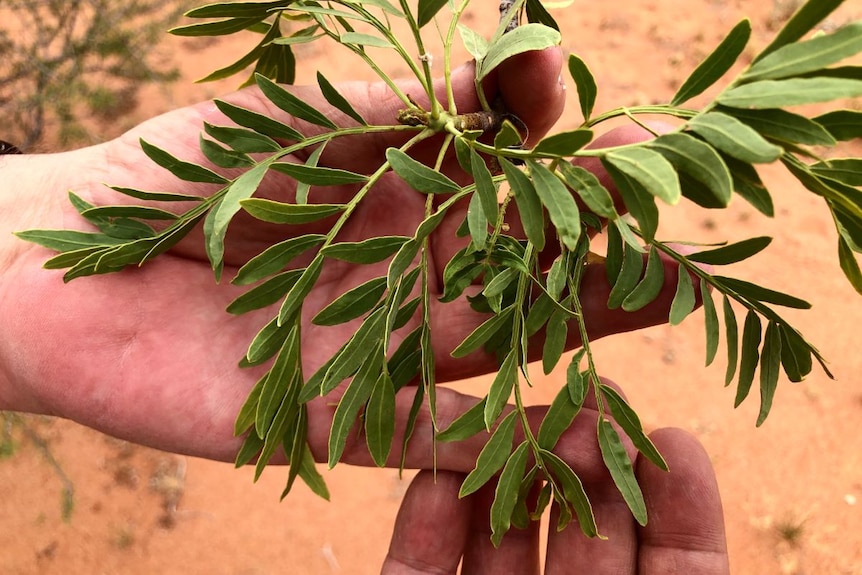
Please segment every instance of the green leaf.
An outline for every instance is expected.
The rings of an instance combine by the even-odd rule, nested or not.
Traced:
[[[244,440],[242,445],[239,450],[235,459],[235,467],[239,468],[249,463],[261,450],[264,444],[264,440],[259,437],[256,433],[250,431]]]
[[[537,442],[541,448],[551,450],[555,447],[561,436],[571,425],[583,405],[574,402],[568,386],[564,386],[557,394],[552,402],[541,423],[537,437]]]
[[[255,163],[248,154],[231,150],[222,146],[215,142],[205,138],[201,135],[199,142],[199,146],[202,152],[209,162],[221,168],[229,169],[250,167]]]
[[[776,80],[818,71],[852,56],[862,51],[862,22],[855,22],[840,28],[830,34],[819,35],[807,41],[788,44],[770,53],[756,62],[742,77],[742,81]]]
[[[716,356],[720,340],[719,323],[716,307],[712,298],[712,294],[709,289],[709,284],[705,281],[700,281],[701,293],[705,315],[706,343],[706,357],[705,366],[711,365]]]
[[[317,470],[315,464],[314,458],[307,444],[304,449],[304,455],[301,461],[299,475],[310,489],[314,493],[327,501],[331,498],[323,478]],[[283,499],[285,494],[281,494]]]
[[[249,285],[276,273],[281,272],[290,262],[303,253],[325,241],[326,236],[317,234],[309,234],[288,239],[271,246],[250,260],[239,269],[231,283],[238,285]]]
[[[334,107],[355,120],[362,125],[367,125],[367,123],[358,111],[352,106],[348,100],[344,98],[332,84],[318,70],[317,75],[317,81],[323,95],[327,101]]]
[[[680,266],[678,272],[678,281],[676,290],[669,315],[669,321],[670,325],[678,325],[694,310],[696,302],[694,289],[692,279],[685,267]]]
[[[589,376],[579,370],[579,365],[585,353],[583,349],[574,355],[567,369],[566,376],[566,386],[572,401],[575,405],[582,406],[586,396],[589,386]]]
[[[523,138],[520,132],[510,120],[504,119],[501,126],[494,139],[494,146],[496,150],[501,150],[513,147],[520,147],[523,142]]]
[[[376,383],[365,411],[365,423],[366,441],[369,451],[378,467],[385,466],[390,452],[395,429],[395,390],[392,381],[384,370]]]
[[[568,331],[567,326],[567,316],[558,310],[550,317],[546,327],[545,339],[543,347],[543,353],[542,357],[543,371],[546,375],[550,374],[560,359],[565,349]]]
[[[249,366],[261,364],[269,359],[278,351],[293,328],[290,324],[279,326],[277,322],[277,318],[272,318],[256,335],[250,344],[246,353],[245,359]]]
[[[394,48],[393,44],[387,40],[378,36],[363,33],[353,32],[342,32],[338,41],[343,44],[353,44],[361,46],[367,46],[381,48]]]
[[[234,435],[239,436],[245,433],[254,425],[255,417],[259,400],[267,375],[263,375],[256,383],[251,390],[239,412],[235,421],[234,430]],[[251,434],[256,436],[256,432]]]
[[[615,285],[621,271],[624,259],[624,251],[625,245],[619,229],[615,226],[607,226],[607,243],[605,265],[606,276],[609,285]]]
[[[395,172],[414,189],[422,193],[431,194],[460,192],[460,186],[444,175],[415,160],[402,151],[395,148],[387,148],[386,157]]]
[[[537,144],[532,151],[535,155],[547,155],[551,157],[566,156],[571,156],[580,150],[592,140],[594,135],[591,129],[578,129],[577,130],[567,131],[554,134],[546,137]]]
[[[286,90],[271,80],[260,74],[255,74],[255,80],[262,93],[275,105],[292,116],[323,127],[334,130],[338,127],[322,113],[296,96]]]
[[[331,244],[322,249],[321,253],[330,258],[357,264],[370,264],[382,261],[396,253],[411,238],[403,236],[383,236],[368,239],[360,242],[344,242]]]
[[[785,372],[790,380],[794,382],[801,382],[811,371],[813,366],[812,355],[812,351],[816,352],[792,327],[785,325],[779,325],[782,339],[781,353],[782,357],[781,359]]]
[[[774,322],[770,321],[766,329],[761,356],[760,377],[761,406],[756,425],[761,426],[765,421],[771,409],[775,392],[777,388],[781,364],[781,355],[782,340],[780,330]]]
[[[327,370],[320,387],[322,396],[329,393],[363,364],[369,356],[369,350],[373,350],[375,346],[382,342],[386,316],[384,308],[380,308],[368,316],[359,328],[339,352],[336,359]]]
[[[738,329],[738,325],[735,314],[729,299],[726,294],[723,298],[723,312],[725,324],[728,359],[725,380],[725,386],[729,385],[735,376],[738,363],[739,344]]]
[[[598,537],[598,529],[592,507],[580,480],[571,468],[561,459],[553,453],[544,449],[540,451],[542,459],[552,472],[561,485],[565,499],[572,505],[583,533],[588,537]]]
[[[568,60],[568,69],[576,85],[581,112],[585,121],[590,119],[596,100],[598,91],[596,81],[593,75],[584,61],[578,56],[571,54]]]
[[[122,240],[98,233],[84,232],[73,230],[27,230],[13,233],[20,239],[37,244],[52,250],[60,252],[67,252],[121,244]]]
[[[593,173],[579,166],[575,166],[568,162],[560,163],[558,168],[568,185],[574,190],[589,209],[598,216],[608,219],[614,219],[618,217],[611,194]]]
[[[219,36],[232,34],[244,30],[265,19],[267,15],[257,15],[259,16],[247,18],[234,18],[202,23],[196,23],[172,28],[168,32],[174,35],[184,37],[213,36]]]
[[[811,170],[817,175],[823,177],[833,179],[849,186],[858,187],[862,186],[862,159],[854,158],[837,158],[817,163],[811,166]]]
[[[185,13],[185,16],[191,18],[237,18],[266,17],[270,15],[274,9],[288,7],[292,2],[292,0],[275,0],[277,1],[222,2],[209,4],[204,6],[197,7]]]
[[[677,106],[702,93],[716,82],[728,71],[743,52],[750,38],[751,32],[751,23],[746,19],[738,23],[718,46],[695,70],[679,89],[671,102],[671,106]]]
[[[464,480],[459,492],[459,498],[463,498],[475,492],[490,480],[504,465],[508,459],[511,452],[517,418],[517,411],[512,411],[502,420],[478,456],[475,467]]]
[[[801,115],[778,109],[756,110],[725,108],[721,108],[721,111],[739,119],[765,137],[782,143],[812,145],[833,146],[837,143],[834,137],[820,124]]]
[[[390,290],[394,288],[398,280],[411,264],[412,264],[418,253],[421,243],[415,239],[410,239],[401,246],[390,263],[387,275],[387,285]]]
[[[222,100],[216,99],[214,102],[218,109],[230,119],[240,125],[254,130],[271,138],[277,138],[290,141],[298,141],[303,139],[303,135],[293,128],[285,124],[267,116],[245,109]]]
[[[613,286],[608,299],[608,309],[614,309],[619,308],[623,303],[627,296],[634,290],[640,279],[643,268],[643,259],[640,253],[627,245],[624,252],[624,260],[619,274]]]
[[[519,169],[507,160],[500,158],[500,164],[513,193],[521,221],[528,239],[539,252],[545,248],[544,213],[541,202],[532,181]]]
[[[832,135],[837,140],[844,141],[848,141],[862,137],[862,111],[852,110],[837,110],[814,118],[814,122],[820,125]]]
[[[768,217],[774,217],[775,211],[772,199],[755,168],[750,164],[742,162],[731,157],[722,156],[732,174],[734,191],[762,214]]]
[[[472,193],[467,211],[467,217],[466,219],[473,247],[477,250],[483,249],[487,241],[488,235],[488,221],[482,206],[482,199],[479,193]]]
[[[637,522],[642,526],[647,524],[647,513],[643,495],[635,477],[632,464],[618,434],[609,421],[602,417],[598,423],[598,436],[600,448],[604,462],[612,477],[614,482]]]
[[[729,203],[733,189],[733,183],[729,170],[719,154],[709,145],[689,135],[680,133],[662,135],[648,145],[666,157],[680,172],[684,172],[706,187],[720,206],[724,207]]]
[[[852,286],[860,294],[862,294],[862,271],[853,251],[847,242],[843,237],[838,237],[839,264],[842,270]]]
[[[711,112],[695,117],[689,122],[689,126],[692,130],[718,149],[735,158],[748,163],[770,163],[778,159],[784,151],[782,148],[768,142],[755,130],[746,124],[732,116],[718,112]]]
[[[633,409],[615,389],[601,383],[600,389],[616,421],[629,437],[636,448],[651,462],[664,471],[669,471],[668,467],[666,462],[645,432],[639,418]]]
[[[524,4],[528,21],[531,22],[540,23],[559,31],[559,26],[557,23],[546,9],[540,0],[527,0]]]
[[[269,372],[260,392],[260,398],[255,416],[255,430],[258,436],[265,439],[276,415],[286,396],[290,383],[299,367],[298,362],[298,356],[295,352],[295,341],[298,336],[294,326],[281,348],[272,367]]]
[[[330,326],[348,322],[362,316],[373,308],[380,300],[386,289],[386,277],[378,277],[369,280],[358,286],[344,293],[320,311],[312,320],[315,325]]]
[[[336,186],[366,182],[369,178],[363,175],[340,169],[282,162],[275,162],[270,166],[274,170],[283,173],[300,182],[317,186]]]
[[[759,347],[762,335],[761,328],[761,322],[758,315],[753,311],[749,309],[744,323],[741,350],[740,370],[737,391],[734,406],[738,407],[745,399],[749,393],[759,359]]]
[[[488,43],[484,37],[461,22],[458,22],[457,28],[465,48],[470,55],[477,61],[481,60],[487,52],[488,48]]]
[[[764,302],[796,309],[811,309],[811,304],[807,301],[742,280],[721,276],[713,276],[716,281],[740,295],[752,301]]]
[[[479,197],[486,220],[493,223],[497,221],[498,213],[497,188],[493,181],[491,173],[481,156],[474,150],[470,149],[471,165],[471,170],[476,186],[476,193]]]
[[[283,451],[290,465],[286,485],[282,493],[282,499],[289,493],[296,479],[299,475],[307,444],[308,428],[308,417],[306,405],[300,405],[297,410],[297,414],[288,426],[285,432],[283,442]]]
[[[302,274],[302,270],[292,270],[273,277],[238,297],[229,304],[226,310],[229,313],[238,315],[269,306],[279,301],[293,286]]]
[[[577,205],[563,182],[545,166],[535,161],[530,161],[531,172],[536,192],[545,207],[561,241],[570,251],[575,251],[581,234],[580,215]]]
[[[844,0],[810,0],[799,8],[769,45],[756,57],[755,62],[765,58],[769,54],[788,44],[795,42],[801,38],[842,4]]]
[[[495,490],[495,495],[490,512],[490,520],[492,531],[491,541],[495,547],[499,547],[504,535],[510,528],[512,514],[517,503],[521,482],[524,475],[528,454],[529,443],[525,440],[517,447],[509,458],[502,471]]]
[[[644,276],[641,280],[625,298],[622,303],[622,309],[628,312],[632,312],[641,309],[656,299],[661,292],[664,285],[664,269],[658,249],[652,248],[650,251]]]
[[[92,217],[97,218],[136,218],[150,220],[174,220],[179,219],[177,215],[171,212],[157,208],[146,206],[131,206],[117,205],[115,206],[100,206],[91,208],[81,213],[82,216],[88,219]]]
[[[431,21],[440,9],[445,5],[447,0],[419,0],[417,8],[417,23],[420,28],[424,26]]]
[[[220,175],[208,169],[193,163],[182,161],[165,151],[141,139],[140,144],[145,154],[158,165],[166,169],[180,179],[186,181],[202,183],[227,184],[228,180]]]
[[[312,261],[305,269],[300,277],[285,297],[282,305],[279,311],[278,319],[280,324],[285,323],[301,306],[304,300],[316,282],[320,274],[323,262],[323,258],[318,255]]]
[[[349,433],[355,422],[360,410],[370,398],[379,379],[382,375],[380,371],[383,361],[379,344],[374,348],[366,348],[363,362],[357,373],[348,385],[335,410],[331,426],[328,444],[328,465],[331,470],[341,457],[344,451]]]
[[[451,352],[451,357],[458,358],[464,357],[477,350],[485,343],[502,327],[507,323],[511,322],[514,314],[514,307],[510,306],[501,313],[493,316],[481,324],[474,330]]]
[[[494,423],[503,411],[508,400],[517,381],[518,354],[516,349],[512,349],[508,354],[502,364],[489,389],[486,401],[484,413],[484,421],[486,429],[490,431]]]
[[[712,265],[728,265],[740,262],[753,256],[759,253],[771,244],[773,238],[766,236],[760,236],[718,248],[694,253],[686,255],[686,258],[691,261]]]
[[[603,161],[604,166],[616,185],[625,206],[637,222],[644,237],[649,242],[654,238],[658,225],[659,213],[655,201],[655,197],[638,182],[623,172],[617,169],[613,164]],[[615,223],[622,221],[618,218]]]
[[[117,186],[106,186],[111,189],[125,195],[139,199],[148,201],[161,202],[184,202],[188,201],[197,202],[204,200],[204,198],[200,196],[172,193],[165,192],[145,191],[132,188]]]
[[[480,81],[505,60],[517,54],[537,50],[541,50],[560,44],[561,36],[558,31],[541,24],[528,23],[500,36],[496,41],[491,43],[485,56],[477,65],[476,76],[476,82]]]
[[[469,438],[486,429],[484,417],[486,398],[484,398],[456,419],[445,429],[437,433],[436,438],[437,441],[451,442],[462,441]]]
[[[821,77],[823,78],[797,78],[781,80],[765,80],[743,85],[729,90],[718,96],[717,102],[725,106],[741,108],[766,109],[834,101],[845,98],[852,98],[862,95],[862,81],[849,79]]]
[[[278,143],[268,136],[259,133],[251,129],[240,127],[234,127],[216,126],[204,121],[204,129],[207,134],[237,152],[249,154],[254,153],[267,153],[280,151],[281,147]]]
[[[335,204],[292,204],[257,198],[242,199],[239,203],[244,210],[257,219],[267,222],[281,224],[290,224],[294,225],[314,222],[334,215],[346,209],[347,205]]]

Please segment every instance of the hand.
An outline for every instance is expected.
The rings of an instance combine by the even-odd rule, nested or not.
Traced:
[[[144,157],[137,140],[143,138],[183,159],[206,164],[197,146],[202,122],[226,123],[212,102],[160,115],[106,144],[58,155],[2,157],[0,187],[0,316],[5,321],[0,346],[0,408],[67,417],[115,436],[170,451],[232,461],[241,441],[232,435],[233,418],[262,370],[236,368],[250,340],[275,312],[271,309],[232,318],[223,310],[242,290],[229,284],[215,285],[198,230],[164,255],[138,269],[76,280],[64,286],[60,272],[40,270],[48,251],[10,236],[13,230],[88,227],[67,202],[67,189],[97,205],[130,203],[102,184],[205,195],[215,192],[214,186],[180,182]],[[565,94],[558,80],[563,58],[558,50],[524,54],[501,66],[485,87],[490,99],[499,94],[510,111],[524,121],[534,138],[542,135],[559,117]],[[375,235],[412,234],[423,213],[424,196],[409,189],[390,172],[360,206],[338,239],[352,242]],[[587,272],[583,286],[587,319],[592,338],[664,322],[676,282],[676,266],[669,267],[666,277],[669,293],[635,315],[605,307],[609,288],[601,265]],[[448,353],[485,318],[462,301],[432,309],[439,382],[457,379],[494,370],[493,358],[477,355],[456,362]],[[290,235],[318,231],[313,225],[289,228],[265,225],[240,212],[228,231],[225,277],[230,278],[237,267],[269,245]],[[379,166],[386,147],[403,143],[407,137],[377,135],[332,141],[320,163],[367,173]],[[352,286],[385,273],[385,265],[356,267],[327,260],[319,283],[304,305],[305,319]],[[370,123],[391,124],[401,104],[382,84],[347,83],[340,88]],[[308,323],[303,328],[305,373],[311,374],[349,337],[346,328],[318,328]],[[433,268],[440,281],[441,267],[461,246],[453,231],[464,216],[465,207],[453,211],[431,239]],[[317,460],[326,459],[326,443],[333,411],[331,397],[309,404],[309,440]],[[313,127],[288,117],[252,87],[226,97],[232,103],[272,115],[310,134]],[[454,72],[454,88],[460,112],[478,109],[471,65]],[[481,443],[438,451],[438,467],[465,471],[471,468]],[[406,464],[427,468],[431,463],[427,417],[422,417]],[[290,201],[296,184],[281,174],[269,174],[258,195]],[[438,395],[438,412],[444,424],[472,405],[463,396],[443,390]],[[328,107],[316,87],[290,88],[315,107],[329,111],[336,123],[345,117]],[[312,190],[314,201],[337,202],[351,196],[354,188]],[[345,462],[371,464],[362,440],[347,446]],[[396,440],[403,431],[413,392],[398,397]],[[611,136],[612,144],[644,137],[630,131]],[[453,177],[464,179],[451,158],[443,168]],[[418,99],[421,89],[406,84],[403,89]]]
[[[397,518],[390,549],[382,570],[384,575],[456,574],[460,562],[462,575],[594,574],[671,575],[677,574],[724,575],[729,572],[722,508],[714,471],[707,455],[696,439],[680,429],[662,429],[652,433],[651,438],[668,462],[670,473],[663,472],[641,456],[635,462],[638,481],[643,490],[649,518],[645,528],[637,525],[603,467],[594,467],[591,473],[579,472],[593,504],[600,531],[608,540],[589,539],[581,533],[576,520],[561,532],[556,532],[556,515],[552,511],[543,572],[540,566],[539,523],[533,523],[526,531],[513,530],[506,534],[499,548],[495,549],[490,543],[489,518],[493,492],[488,488],[464,499],[457,498],[465,474],[442,471],[422,471],[416,476],[406,494]],[[566,434],[556,450],[560,454],[585,445],[574,434]],[[590,422],[595,445],[594,418]]]

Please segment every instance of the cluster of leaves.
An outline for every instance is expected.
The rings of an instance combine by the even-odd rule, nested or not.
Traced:
[[[462,496],[473,492],[500,473],[490,519],[496,544],[511,525],[524,526],[553,500],[560,506],[560,529],[575,518],[586,535],[599,535],[581,480],[552,450],[592,392],[598,401],[597,435],[605,463],[638,522],[647,522],[644,501],[613,419],[647,458],[663,469],[665,463],[625,399],[598,379],[583,319],[579,287],[590,251],[590,232],[608,228],[605,267],[612,287],[607,306],[634,312],[657,298],[664,281],[661,253],[678,261],[681,270],[669,320],[680,324],[702,299],[705,310],[707,364],[717,356],[722,324],[713,298],[720,298],[727,351],[727,384],[737,380],[737,405],[748,396],[759,368],[760,425],[769,413],[781,370],[792,381],[801,381],[823,357],[773,307],[808,308],[808,302],[738,279],[712,274],[699,265],[724,266],[752,257],[767,247],[772,238],[759,237],[683,255],[658,239],[658,200],[673,206],[684,198],[704,208],[725,208],[734,192],[767,216],[773,216],[773,201],[753,165],[779,162],[828,205],[838,230],[841,265],[854,287],[862,293],[862,276],[854,254],[862,252],[862,159],[818,159],[814,149],[862,136],[862,112],[839,109],[812,119],[783,108],[862,95],[860,67],[831,67],[862,50],[862,22],[802,39],[842,1],[812,0],[801,7],[769,46],[706,107],[695,111],[683,105],[718,81],[743,53],[752,28],[743,20],[692,74],[669,104],[593,113],[597,86],[586,64],[575,55],[568,60],[585,120],[582,128],[549,136],[530,149],[523,149],[517,127],[509,120],[494,126],[493,144],[484,142],[469,115],[458,115],[448,86],[448,102],[435,99],[421,31],[447,3],[440,0],[421,0],[415,10],[402,0],[397,8],[386,0],[285,1],[214,3],[188,13],[208,20],[174,30],[183,35],[213,35],[253,29],[262,38],[250,53],[210,77],[221,77],[257,64],[252,80],[275,106],[325,130],[309,138],[279,121],[218,100],[217,107],[238,126],[206,126],[201,151],[216,167],[242,170],[232,179],[142,142],[146,155],[184,181],[216,183],[221,189],[208,198],[113,188],[136,199],[197,202],[181,215],[149,207],[93,206],[72,195],[74,205],[100,232],[33,230],[19,235],[60,252],[45,267],[67,269],[66,280],[141,265],[166,250],[201,222],[216,279],[222,275],[226,228],[240,209],[263,221],[294,225],[336,216],[328,234],[298,236],[269,247],[240,268],[232,283],[253,286],[227,308],[235,314],[277,305],[278,311],[251,342],[241,366],[272,364],[251,393],[236,421],[236,432],[247,437],[236,464],[257,460],[257,475],[280,447],[292,463],[285,494],[299,476],[324,497],[327,492],[307,446],[307,402],[349,381],[335,411],[329,442],[329,466],[340,460],[351,429],[359,417],[371,455],[380,466],[389,459],[394,430],[395,393],[419,380],[401,458],[420,409],[426,400],[434,417],[435,366],[430,344],[427,238],[455,203],[467,199],[471,208],[459,232],[470,241],[445,267],[443,302],[459,299],[467,286],[480,281],[483,288],[470,304],[490,317],[451,352],[458,358],[482,350],[496,353],[500,367],[484,399],[436,436],[439,441],[457,441],[485,431],[491,436],[462,487]],[[330,37],[369,63],[404,101],[403,122],[370,126],[320,73],[319,86],[327,101],[357,122],[342,128],[276,82],[293,79],[292,44]],[[454,6],[448,26],[438,23],[444,51],[444,74],[450,76],[449,50],[458,33],[477,61],[477,83],[507,57],[560,43],[556,25],[538,0],[516,0],[489,42],[459,20],[470,0]],[[389,260],[388,272],[342,294],[314,317],[314,324],[328,326],[363,318],[352,337],[313,374],[303,374],[299,313],[327,258],[365,265]],[[374,237],[358,242],[338,242],[338,233],[382,175],[392,170],[427,200],[426,216],[412,236]],[[527,351],[541,332],[543,372],[550,373],[561,361],[569,329],[578,329],[584,345],[566,367],[566,381],[535,434],[527,424],[520,386],[530,381]],[[377,171],[367,175],[317,165],[322,149],[333,139],[365,133],[399,131],[411,136],[401,148],[389,148]],[[642,143],[602,149],[587,148],[594,125],[623,114],[637,123],[640,114],[665,114],[679,119],[678,129]],[[377,65],[367,47],[397,51],[425,89],[431,109],[420,109]],[[286,173],[298,182],[297,201],[288,203],[252,197],[269,170]],[[632,218],[621,218],[608,191],[595,176],[568,161],[584,155],[599,158],[612,177]],[[345,204],[313,204],[315,187],[356,183],[356,195]],[[407,154],[416,143],[442,133],[438,166],[425,166]],[[473,183],[462,187],[439,171],[439,163],[451,147]],[[508,236],[502,219],[514,201],[527,239]],[[391,30],[394,19],[407,23],[415,44],[409,48]],[[389,341],[418,313],[423,321],[395,347]],[[538,255],[548,247],[560,253],[549,269],[541,268]],[[285,156],[307,148],[313,151],[304,165],[284,162]],[[527,496],[536,481],[544,482],[535,505],[528,509]],[[308,266],[289,270],[290,261],[313,250]],[[522,8],[531,22],[505,31]],[[280,27],[287,22],[306,26],[285,37]],[[157,233],[145,220],[171,220]],[[500,204],[497,190],[505,181],[509,190]],[[525,440],[512,445],[519,424]],[[516,410],[503,410],[513,397]]]
[[[178,76],[176,70],[152,58],[162,31],[179,18],[185,1],[123,0],[3,0],[0,4],[4,16],[0,30],[0,113],[5,117],[4,136],[15,142],[20,149],[27,150],[42,140],[46,130],[56,136],[61,146],[94,137],[81,120],[87,118],[103,120],[112,119],[135,107],[135,95],[143,82],[170,82]]]

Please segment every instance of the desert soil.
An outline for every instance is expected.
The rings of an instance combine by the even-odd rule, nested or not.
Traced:
[[[778,239],[768,251],[730,273],[803,297],[815,304],[812,311],[785,314],[829,359],[835,382],[817,370],[801,385],[781,384],[772,414],[762,429],[755,429],[757,398],[733,410],[734,389],[723,388],[724,363],[705,368],[702,311],[674,329],[663,326],[606,339],[597,344],[599,369],[622,385],[649,428],[677,426],[696,434],[714,461],[723,498],[732,570],[734,574],[862,574],[862,385],[862,354],[853,334],[862,321],[862,306],[838,269],[835,232],[824,205],[778,169],[762,171],[776,194],[777,218],[765,219],[740,200],[720,214],[680,208],[663,212],[661,236],[711,242],[774,234]],[[16,449],[0,461],[0,574],[193,573],[244,575],[275,573],[378,573],[398,506],[412,473],[341,466],[324,474],[332,492],[331,504],[318,499],[302,486],[279,504],[286,471],[273,467],[254,485],[251,470],[235,470],[230,465],[168,454],[118,441],[66,421],[27,418],[26,430],[47,442],[42,446],[13,426]],[[554,13],[562,27],[565,48],[580,54],[596,73],[600,90],[598,109],[668,100],[682,80],[740,18],[750,16],[755,31],[748,56],[767,43],[790,3],[747,0],[645,0],[635,3],[578,1]],[[182,68],[183,78],[169,89],[145,88],[139,108],[116,123],[128,126],[166,109],[222,94],[237,82],[201,85],[190,81],[239,56],[249,37],[214,41],[165,38],[164,45]],[[341,52],[312,45],[301,48],[299,82],[309,82],[318,66],[332,79],[356,78],[360,67]],[[560,372],[539,381],[528,397],[532,403],[548,403],[562,383]],[[829,27],[862,17],[862,4],[851,1],[823,25]],[[580,122],[574,88],[569,90],[568,109],[557,128],[573,128]],[[471,24],[487,32],[493,24],[491,2]],[[72,515],[62,518],[65,487],[74,488]],[[458,385],[477,394],[488,385],[487,378]]]

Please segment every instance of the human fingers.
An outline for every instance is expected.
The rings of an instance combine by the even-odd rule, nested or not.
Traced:
[[[397,516],[389,549],[381,571],[382,575],[455,574],[461,559],[471,522],[471,500],[458,498],[458,493],[464,474],[442,470],[435,471],[422,471],[414,478],[405,494]]]
[[[638,480],[642,487],[649,515],[649,523],[639,529],[638,575],[668,575],[696,573],[700,575],[725,575],[730,572],[722,507],[715,473],[707,453],[693,436],[681,430],[668,428],[653,432],[650,437],[667,461],[670,470],[668,474],[642,458],[638,459],[636,469]]]

